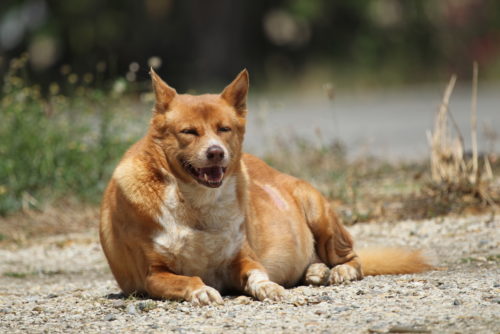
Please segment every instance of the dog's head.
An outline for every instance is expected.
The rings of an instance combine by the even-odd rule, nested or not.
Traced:
[[[170,167],[175,176],[186,182],[196,182],[204,186],[214,188],[221,186],[226,176],[234,172],[239,164],[245,128],[246,102],[249,83],[247,70],[243,70],[232,83],[227,86],[221,94],[208,94],[196,96],[187,94],[179,94],[162,80],[152,69],[151,74],[156,101],[151,126],[152,135],[157,143],[165,153]]]

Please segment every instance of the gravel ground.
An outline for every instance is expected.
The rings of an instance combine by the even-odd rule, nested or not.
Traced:
[[[500,333],[500,218],[480,217],[450,218],[414,222],[360,224],[349,228],[360,248],[371,245],[398,245],[427,249],[442,270],[413,275],[367,277],[363,280],[344,285],[321,288],[302,286],[290,290],[284,302],[258,302],[243,296],[226,296],[224,306],[194,307],[185,302],[156,301],[149,299],[123,298],[111,276],[99,245],[96,231],[33,240],[31,246],[0,249],[0,333],[62,333],[95,332],[118,333],[128,332],[155,333],[177,332],[238,333],[244,332],[261,333],[388,333],[404,332],[461,333]]]

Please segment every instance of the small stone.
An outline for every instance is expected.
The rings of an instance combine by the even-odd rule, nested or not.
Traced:
[[[356,295],[363,295],[366,293],[362,290],[358,290],[356,293]]]
[[[43,312],[43,308],[39,306],[37,306],[33,308],[32,311],[39,312]]]
[[[483,247],[489,243],[489,241],[485,239],[483,239],[478,242],[478,247]]]
[[[245,304],[250,304],[252,300],[249,297],[245,296],[240,296],[236,298],[235,297],[234,302],[238,304],[242,304],[247,305]]]
[[[394,326],[389,329],[389,333],[431,333],[431,331],[423,327],[411,326]]]
[[[52,294],[50,294],[46,297],[48,298],[52,299],[50,298],[55,298],[59,296],[56,294],[50,293]]]
[[[500,298],[498,297],[491,299],[491,302],[496,304],[500,304]]]
[[[135,306],[136,305],[130,304],[126,307],[126,312],[131,315],[135,315],[137,314],[137,310]]]
[[[323,310],[316,310],[314,313],[317,315],[321,315],[325,313]]]
[[[161,327],[159,325],[155,324],[150,324],[149,327],[153,329],[158,329]]]
[[[321,297],[320,295],[320,300],[324,302],[329,302],[333,300],[332,297],[331,297],[327,295],[322,295]]]
[[[338,313],[350,310],[350,308],[345,306],[343,307],[337,307],[333,310]]]
[[[496,283],[492,286],[495,288],[500,288],[500,283]]]
[[[442,290],[448,289],[452,288],[451,284],[445,283],[442,284],[437,287]]]
[[[295,299],[292,303],[294,306],[299,307],[297,306],[302,306],[307,304],[307,301],[303,298],[299,298]]]
[[[125,301],[121,300],[113,300],[111,304],[112,307],[120,309],[124,309],[126,306],[126,305]]]
[[[117,319],[115,315],[111,314],[109,314],[104,317],[104,321],[113,321]]]
[[[453,305],[457,306],[462,304],[460,300],[456,299],[453,301]]]
[[[25,298],[26,302],[37,302],[39,301],[39,297],[35,296],[28,296]]]

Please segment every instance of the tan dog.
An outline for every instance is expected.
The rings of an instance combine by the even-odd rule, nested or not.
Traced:
[[[248,74],[245,69],[220,95],[203,95],[197,96],[178,94],[152,70],[151,74],[156,98],[153,117],[147,134],[129,149],[117,167],[104,195],[101,213],[100,235],[102,246],[114,276],[124,293],[142,292],[156,298],[183,299],[199,304],[222,303],[220,292],[234,290],[246,293],[260,300],[281,298],[285,291],[283,287],[291,287],[301,282],[318,285],[361,279],[364,275],[414,273],[431,268],[418,253],[399,249],[388,249],[358,257],[353,250],[353,241],[323,196],[308,183],[276,171],[254,156],[242,153],[247,108]]]

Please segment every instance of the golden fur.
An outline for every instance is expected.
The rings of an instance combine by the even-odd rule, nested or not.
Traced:
[[[101,212],[100,235],[102,246],[114,276],[124,293],[142,292],[156,298],[183,299],[199,304],[222,303],[220,292],[230,289],[247,293],[260,300],[282,298],[286,288],[304,281],[308,284],[335,284],[349,280],[361,279],[364,275],[410,273],[419,272],[431,268],[418,253],[399,249],[388,249],[358,257],[354,251],[352,239],[324,197],[308,183],[275,170],[256,157],[241,152],[245,129],[246,101],[249,75],[245,69],[222,93],[196,96],[179,94],[152,71],[151,75],[156,98],[153,116],[147,134],[128,150],[114,172],[104,195]]]

